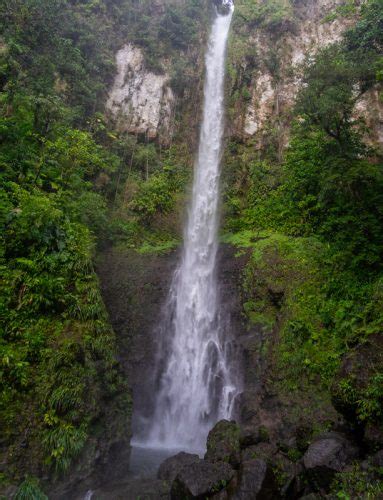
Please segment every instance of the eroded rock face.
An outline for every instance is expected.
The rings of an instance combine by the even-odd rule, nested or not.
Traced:
[[[112,117],[116,122],[116,126],[118,130],[135,134],[145,134],[148,139],[153,139],[157,137],[165,141],[172,136],[172,123],[171,119],[174,101],[174,95],[168,84],[169,76],[165,74],[161,75],[148,71],[145,67],[143,54],[141,49],[131,44],[127,44],[116,53],[117,73],[106,104],[107,109]]]
[[[308,56],[312,56],[320,49],[341,40],[344,31],[355,23],[354,19],[341,17],[333,20],[325,19],[327,15],[334,11],[342,2],[341,0],[310,0],[297,7],[294,16],[294,27],[283,34],[279,42],[279,78],[274,78],[267,64],[261,64],[252,81],[251,97],[246,110],[244,121],[238,121],[238,127],[242,127],[242,133],[245,138],[256,136],[263,131],[271,119],[279,116],[288,114],[293,105],[301,84],[299,73],[299,67]],[[376,92],[372,91],[363,98],[356,110],[357,114],[363,116],[375,131],[374,141],[383,141],[383,104],[376,99]],[[253,35],[252,42],[261,55],[266,54],[275,49],[271,35],[260,30]],[[287,132],[284,137],[284,144],[288,139]],[[285,124],[286,132],[289,128]]]

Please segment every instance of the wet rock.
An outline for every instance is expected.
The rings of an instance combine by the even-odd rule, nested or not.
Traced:
[[[238,424],[233,421],[221,420],[223,421],[218,422],[210,432],[207,439],[207,451],[205,455],[205,459],[211,462],[225,462],[231,464],[235,469],[239,466],[241,455],[240,457],[241,441],[241,430]]]
[[[199,461],[192,463],[188,466],[183,468],[177,475],[172,484],[171,491],[171,500],[181,500],[198,499],[203,500],[207,497],[211,497],[218,494],[227,487],[235,475],[235,472],[229,464],[222,462],[212,463],[208,461],[199,459]]]
[[[234,500],[279,499],[280,495],[274,474],[270,466],[263,460],[254,459],[243,462],[241,465],[239,480],[239,484],[236,492],[233,497]]]
[[[199,456],[195,454],[190,454],[183,452],[181,452],[176,455],[168,458],[160,465],[157,475],[158,479],[168,480],[172,483],[176,477],[181,470],[185,467],[187,467],[194,463],[199,461]]]
[[[241,396],[241,422],[244,422],[248,426],[255,426],[259,425],[259,418],[257,409],[259,405],[259,388],[257,387],[251,390],[248,389],[244,390]],[[251,355],[251,351],[246,342],[242,340],[244,354],[245,372],[246,376],[251,380],[257,380],[258,374],[256,368],[252,367],[253,358]]]
[[[328,490],[335,473],[341,471],[358,456],[358,450],[355,445],[348,440],[344,435],[336,432],[330,432],[320,436],[310,445],[303,458],[303,462],[306,469],[306,476],[314,492],[324,490]]]

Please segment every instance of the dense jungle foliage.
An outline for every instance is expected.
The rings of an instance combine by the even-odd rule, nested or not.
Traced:
[[[163,157],[159,148],[136,137],[120,137],[107,123],[103,114],[106,95],[115,73],[114,51],[127,39],[141,46],[148,53],[147,64],[161,72],[160,57],[173,51],[182,54],[200,35],[204,11],[197,1],[189,2],[186,9],[171,5],[155,13],[151,2],[117,1],[9,0],[0,2],[1,33],[0,44],[0,209],[1,231],[0,266],[1,277],[0,394],[1,461],[8,466],[0,472],[0,481],[21,480],[27,474],[43,475],[48,472],[57,476],[68,470],[74,459],[91,446],[90,437],[109,435],[112,421],[121,418],[127,427],[119,430],[129,438],[130,394],[116,362],[116,343],[100,295],[98,281],[93,268],[94,248],[111,240],[120,240],[132,246],[142,245],[144,233],[156,213],[168,213],[173,209],[186,175],[179,165],[177,148],[170,148]],[[25,491],[38,486],[32,481],[26,480]],[[183,70],[174,68],[174,81]],[[151,251],[150,237],[143,250]]]
[[[226,234],[223,239],[244,248],[255,248],[244,278],[247,300],[245,307],[251,321],[262,325],[271,332],[278,323],[280,336],[276,352],[278,368],[283,374],[283,384],[289,391],[296,390],[306,384],[310,390],[333,389],[342,400],[353,404],[358,424],[372,422],[383,425],[383,364],[376,365],[362,390],[351,376],[335,389],[341,358],[352,348],[381,333],[383,324],[383,172],[382,154],[369,140],[369,131],[364,121],[355,116],[355,104],[372,88],[381,88],[383,63],[383,3],[378,0],[368,2],[362,6],[360,18],[354,27],[346,31],[342,41],[322,49],[301,68],[303,84],[294,109],[292,130],[288,148],[280,162],[276,142],[271,141],[261,155],[253,148],[233,141],[229,143],[226,157],[228,176],[226,202]]]
[[[23,482],[17,498],[42,498],[35,476],[60,477],[91,444],[91,438],[111,433],[107,423],[116,418],[127,419],[131,406],[130,395],[116,359],[116,341],[101,298],[93,263],[97,248],[112,242],[146,252],[164,252],[180,243],[179,218],[192,165],[188,138],[177,137],[166,149],[141,137],[119,135],[104,115],[104,102],[115,72],[114,53],[127,39],[143,48],[147,67],[156,72],[170,71],[172,88],[180,100],[200,85],[196,55],[206,33],[208,8],[202,0],[168,3],[161,7],[148,0],[0,0],[0,266],[1,280],[0,303],[0,457],[8,469],[0,471],[0,482]],[[383,366],[377,364],[362,389],[354,378],[344,378],[336,385],[341,360],[349,351],[383,331],[383,181],[381,152],[370,142],[367,124],[355,117],[355,104],[372,88],[381,87],[383,75],[383,0],[370,0],[362,6],[356,25],[348,30],[340,42],[323,49],[300,68],[303,85],[292,115],[272,124],[262,152],[250,141],[229,139],[224,160],[224,221],[223,240],[252,251],[244,276],[245,311],[250,321],[271,332],[278,326],[281,335],[275,352],[278,370],[284,373],[283,390],[328,390],[355,411],[355,425],[383,425]],[[261,28],[270,34],[274,48],[264,57],[276,83],[281,78],[277,34],[294,29],[294,9],[298,1],[276,0],[266,2],[245,0],[238,2],[229,50],[228,114],[230,119],[251,100],[251,72],[258,68],[261,60],[249,38],[249,30]],[[360,473],[340,477],[334,489],[353,499],[365,486]],[[280,127],[288,127],[293,120],[288,148],[283,153],[277,138]],[[357,2],[349,1],[331,14],[333,18],[355,14]]]

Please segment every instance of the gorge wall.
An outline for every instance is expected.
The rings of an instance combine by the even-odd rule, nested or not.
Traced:
[[[296,489],[292,495],[302,494],[304,488],[300,482],[305,473],[301,460],[309,445],[329,429],[339,434],[322,438],[357,441],[364,455],[368,447],[365,431],[356,431],[334,400],[334,391],[322,387],[319,374],[306,380],[296,373],[290,378],[280,371],[281,361],[288,354],[280,349],[282,335],[292,322],[299,332],[301,318],[294,323],[296,293],[305,296],[304,287],[312,287],[317,291],[324,283],[319,282],[317,265],[305,245],[311,246],[310,241],[291,241],[286,237],[254,232],[249,236],[227,238],[233,246],[221,263],[220,272],[225,273],[228,266],[234,270],[226,290],[239,299],[225,302],[235,318],[233,328],[237,344],[242,347],[245,388],[240,401],[240,420],[244,430],[250,434],[260,428],[263,438],[246,452],[251,458],[264,459],[272,463],[281,487]],[[232,189],[249,189],[245,163],[272,157],[271,184],[289,143],[295,100],[304,83],[304,63],[313,58],[322,49],[342,40],[343,33],[357,22],[362,2],[347,3],[341,0],[274,2],[269,10],[255,7],[251,2],[237,2],[228,54],[226,142],[228,146],[223,163],[224,175],[223,189],[224,197],[223,209],[230,222],[225,221],[224,231],[237,230],[235,219],[240,200],[236,199],[234,209],[228,202]],[[146,134],[146,139],[169,145],[186,145],[182,153],[188,157],[187,168],[191,169],[200,113],[202,82],[201,58],[197,47],[191,47],[181,57],[195,62],[187,65],[193,84],[183,82],[169,92],[177,78],[177,71],[185,71],[185,66],[178,67],[176,53],[164,60],[158,77],[159,91],[150,95],[142,82],[154,80],[152,69],[145,67],[145,52],[141,49],[128,49],[140,52],[140,82],[127,70],[117,76],[107,104],[110,113],[116,113],[111,103],[120,92],[119,128],[133,134]],[[149,364],[155,350],[152,318],[137,321],[132,330],[134,337],[147,339],[147,347],[139,362],[128,368],[140,413],[151,412],[153,403],[150,399],[154,381],[143,387],[142,378],[150,376],[143,367]],[[355,122],[361,117],[370,129],[366,142],[380,148],[382,139],[382,105],[379,88],[375,87],[362,94],[357,100],[354,112]],[[150,288],[154,283],[163,282],[163,269],[175,269],[176,253],[169,253],[158,261],[159,269],[155,271],[150,263],[146,284]],[[107,280],[104,286],[106,303],[115,294],[113,281]],[[159,314],[158,301],[163,301],[166,286],[155,284],[159,292],[155,308]],[[177,217],[181,219],[185,204],[185,196],[180,197]],[[145,94],[145,105],[130,97]],[[156,120],[148,119],[148,109],[156,110]],[[120,258],[109,254],[105,261],[120,262]],[[312,362],[307,358],[299,361],[303,366]],[[126,303],[133,299],[133,293],[128,291]],[[100,271],[104,277],[107,271],[103,265]],[[118,59],[126,50],[126,46],[118,54]],[[136,117],[133,124],[129,116]],[[137,130],[138,121],[143,128]],[[236,155],[242,160],[236,163]]]
[[[247,2],[238,2],[231,37],[228,56],[229,80],[227,87],[228,111],[227,136],[254,143],[260,149],[271,128],[276,128],[277,140],[282,150],[287,144],[291,113],[298,91],[301,86],[302,64],[320,49],[341,40],[342,33],[356,22],[358,15],[358,2],[353,2],[353,8],[347,8],[343,0],[307,0],[294,2],[277,2],[270,12],[256,14],[250,13]],[[148,140],[157,138],[169,144],[179,123],[187,120],[189,126],[198,127],[198,112],[201,96],[194,93],[202,91],[203,71],[201,54],[198,47],[193,47],[180,57],[186,58],[189,64],[187,72],[193,74],[193,89],[187,79],[184,83],[183,94],[176,97],[172,88],[170,72],[181,71],[177,64],[177,54],[171,54],[169,58],[161,61],[162,71],[157,74],[145,66],[145,57],[142,49],[129,44],[127,39],[127,44],[116,53],[117,74],[106,105],[120,130],[135,134],[147,134]],[[372,90],[360,98],[357,107],[357,113],[364,117],[374,131],[374,140],[382,142],[382,104],[376,91]],[[190,99],[197,114],[191,124],[189,113],[182,113],[190,107]],[[183,140],[181,134],[178,139]]]
[[[1,199],[1,317],[5,325],[0,344],[0,427],[0,493],[7,498],[44,498],[41,489],[54,498],[81,497],[109,476],[124,477],[129,467],[131,424],[134,434],[153,409],[152,362],[158,340],[153,336],[179,255],[201,118],[205,51],[213,6],[205,0],[83,0],[25,0],[0,3],[0,14],[4,19],[0,41]],[[238,410],[241,422],[241,457],[233,457],[235,480],[243,481],[254,460],[271,464],[280,492],[292,499],[322,488],[317,475],[325,467],[325,490],[340,471],[334,493],[359,498],[361,487],[375,492],[377,451],[383,447],[381,334],[383,302],[381,269],[383,186],[381,165],[383,13],[380,0],[237,0],[227,56],[225,151],[223,157],[219,279],[225,309],[232,314],[232,331],[242,351],[245,386]],[[330,441],[333,450],[349,451],[356,463],[329,460],[312,468],[314,450]],[[130,485],[118,488],[123,498]],[[154,497],[160,482],[150,485]],[[133,389],[134,422],[129,386]],[[139,496],[139,481],[132,491]]]

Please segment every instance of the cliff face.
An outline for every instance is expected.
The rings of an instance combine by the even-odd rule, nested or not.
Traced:
[[[158,137],[166,142],[172,136],[173,126],[172,113],[174,109],[174,95],[169,85],[169,77],[167,73],[159,75],[150,71],[145,68],[143,53],[141,49],[130,44],[127,44],[116,53],[116,60],[117,72],[113,86],[110,91],[106,107],[112,118],[116,123],[116,127],[119,131],[145,135],[149,140]]]
[[[309,57],[313,55],[321,48],[327,46],[340,40],[342,33],[354,22],[355,18],[343,18],[328,20],[330,13],[343,2],[339,0],[326,0],[314,1],[299,2],[293,14],[291,25],[286,26],[287,31],[280,33],[278,39],[269,32],[261,30],[251,34],[251,43],[255,46],[260,59],[259,67],[251,73],[250,95],[250,101],[246,107],[243,116],[238,116],[235,122],[234,134],[247,138],[252,137],[260,138],[269,121],[282,118],[288,119],[289,111],[292,107],[301,84],[300,75],[300,66]],[[275,65],[270,64],[271,53],[277,59]],[[282,140],[287,133],[284,129]]]
[[[292,338],[311,334],[305,322],[314,315],[309,300],[321,294],[322,282],[317,259],[322,258],[322,247],[313,250],[312,240],[280,235],[257,234],[256,218],[230,226],[251,182],[257,185],[258,179],[249,179],[246,169],[254,158],[269,160],[267,149],[271,142],[274,148],[267,173],[257,164],[261,187],[268,194],[269,184],[278,183],[278,174],[289,139],[295,101],[304,80],[303,64],[321,49],[341,40],[344,32],[358,20],[360,4],[334,0],[308,0],[261,2],[237,2],[228,52],[227,105],[226,137],[229,143],[224,164],[224,187],[236,185],[239,194],[224,205],[234,213],[228,227],[236,233],[231,241],[235,246],[241,238],[250,240],[239,248],[240,260],[230,250],[218,267],[228,294],[222,302],[234,317],[233,330],[243,353],[244,389],[240,403],[241,424],[250,431],[256,428],[266,431],[265,443],[255,443],[251,456],[272,456],[284,484],[286,474],[294,478],[302,464],[297,462],[314,436],[329,428],[349,429],[348,424],[331,402],[329,389],[322,387],[318,375],[307,381],[295,373],[289,378],[281,368],[281,359],[289,354],[288,348],[280,350],[286,325],[291,321]],[[201,44],[160,59],[162,69],[155,70],[147,59],[147,52],[127,41],[117,54],[117,72],[106,106],[118,129],[164,145],[184,146],[185,156],[192,158],[198,127],[202,96],[204,42],[200,33]],[[177,262],[176,252],[150,258],[137,256],[135,252],[122,253],[115,249],[108,253],[99,268],[106,302],[119,339],[124,368],[133,386],[136,413],[133,423],[135,433],[153,409],[153,381],[148,370],[156,350],[154,332],[168,288],[169,278]],[[370,130],[367,140],[375,145],[383,140],[383,108],[377,89],[373,88],[360,96],[354,110],[354,118],[363,117]],[[313,339],[313,352],[328,352]],[[251,237],[239,233],[253,222]],[[298,362],[304,366],[317,361],[309,356]],[[265,14],[261,8],[265,6],[283,6]],[[299,297],[306,292],[308,301],[299,306]],[[323,330],[322,316],[318,317],[318,332]],[[174,211],[181,212],[184,198]],[[297,343],[292,350],[301,351]]]
[[[250,99],[242,114],[236,117],[232,134],[246,139],[255,138],[258,146],[262,148],[262,133],[270,122],[278,121],[281,147],[286,145],[288,138],[289,112],[293,106],[299,89],[301,85],[301,68],[303,63],[320,49],[340,41],[345,30],[353,25],[357,17],[357,9],[352,15],[333,17],[334,12],[340,13],[344,3],[340,0],[325,0],[315,1],[310,0],[302,2],[298,2],[294,8],[291,24],[285,27],[286,31],[281,33],[277,40],[274,33],[260,30],[251,35],[251,43],[261,59],[259,66],[252,75],[250,87]],[[383,120],[382,122],[383,106],[376,91],[370,91],[360,98],[356,108],[357,115],[364,119],[368,127],[372,129],[371,142],[382,143]],[[271,53],[276,59],[275,65],[270,65],[270,57]]]
[[[344,31],[355,23],[359,9],[344,14],[344,0],[305,0],[294,3],[293,9],[275,24],[269,24],[249,18],[242,14],[243,2],[237,2],[233,26],[233,31],[228,53],[229,76],[228,93],[228,115],[227,135],[242,140],[253,140],[261,149],[271,128],[276,128],[280,151],[287,145],[291,110],[301,84],[301,65],[321,48],[339,41]],[[187,121],[190,127],[190,114],[186,112],[184,118],[178,115],[192,106],[197,118],[201,102],[203,75],[203,36],[201,36],[201,49],[192,46],[186,53],[171,54],[168,60],[161,60],[163,71],[155,72],[149,69],[142,50],[128,42],[116,53],[117,72],[106,103],[106,109],[120,131],[143,135],[150,140],[157,139],[164,144],[169,144],[178,125]],[[383,142],[383,104],[379,99],[378,92],[372,91],[360,98],[356,111],[373,131],[372,142]],[[171,76],[172,67],[179,78],[182,71],[188,79],[182,85],[181,95],[176,97]],[[186,66],[178,67],[179,60],[186,60]],[[192,127],[197,128],[198,118],[192,121]],[[189,79],[193,75],[193,86]]]

